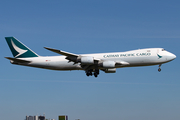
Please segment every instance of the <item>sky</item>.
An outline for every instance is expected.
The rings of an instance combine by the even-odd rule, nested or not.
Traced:
[[[180,106],[180,77],[179,70],[180,66],[179,62],[180,47],[180,13],[179,0],[127,0],[123,1],[111,0],[50,0],[37,1],[33,0],[29,1],[17,0],[2,0],[0,6],[0,44],[1,48],[0,87],[0,119],[5,120],[24,120],[26,115],[41,115],[45,114],[46,118],[57,119],[59,115],[68,115],[69,120],[81,119],[82,120],[108,120],[112,119],[123,120],[179,120],[180,116],[179,112]],[[98,78],[86,76],[84,71],[55,71],[28,67],[13,65],[3,57],[12,57],[11,53],[4,37],[14,36],[38,54],[42,56],[56,56],[57,54],[42,48],[49,47],[77,54],[99,53],[108,52],[120,52],[143,48],[164,48],[178,57],[175,60],[162,65],[162,71],[158,73],[158,66],[139,67],[129,68],[118,68],[116,73],[106,74],[101,71]]]

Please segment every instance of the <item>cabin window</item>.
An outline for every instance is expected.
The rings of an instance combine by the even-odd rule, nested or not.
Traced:
[[[162,49],[162,51],[167,51],[164,49]]]

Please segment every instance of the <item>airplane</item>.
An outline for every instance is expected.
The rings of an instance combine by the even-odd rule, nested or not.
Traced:
[[[87,76],[93,76],[93,74],[96,78],[99,74],[100,70],[105,72],[106,73],[115,73],[117,68],[130,67],[147,66],[156,65],[160,65],[158,70],[160,73],[161,69],[161,65],[165,63],[169,62],[175,59],[176,57],[177,56],[169,52],[162,48],[150,48],[134,50],[123,52],[100,53],[94,54],[75,54],[56,49],[45,47],[44,48],[51,51],[61,55],[62,56],[40,56],[36,53],[30,49],[14,37],[5,37],[5,38],[10,49],[14,57],[6,57],[4,58],[9,59],[12,64],[27,66],[46,69],[55,70],[65,71],[72,70],[84,70]]]

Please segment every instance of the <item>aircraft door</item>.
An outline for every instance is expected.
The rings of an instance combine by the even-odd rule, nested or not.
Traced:
[[[159,54],[159,49],[157,49],[157,54]]]

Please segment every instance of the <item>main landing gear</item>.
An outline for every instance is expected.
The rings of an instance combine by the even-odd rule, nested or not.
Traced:
[[[99,74],[99,69],[94,69],[96,70],[91,69],[89,70],[87,70],[86,73],[87,76],[92,76],[93,74],[96,78]],[[93,73],[94,71],[94,75]]]
[[[161,72],[161,65],[160,63],[158,71]]]

